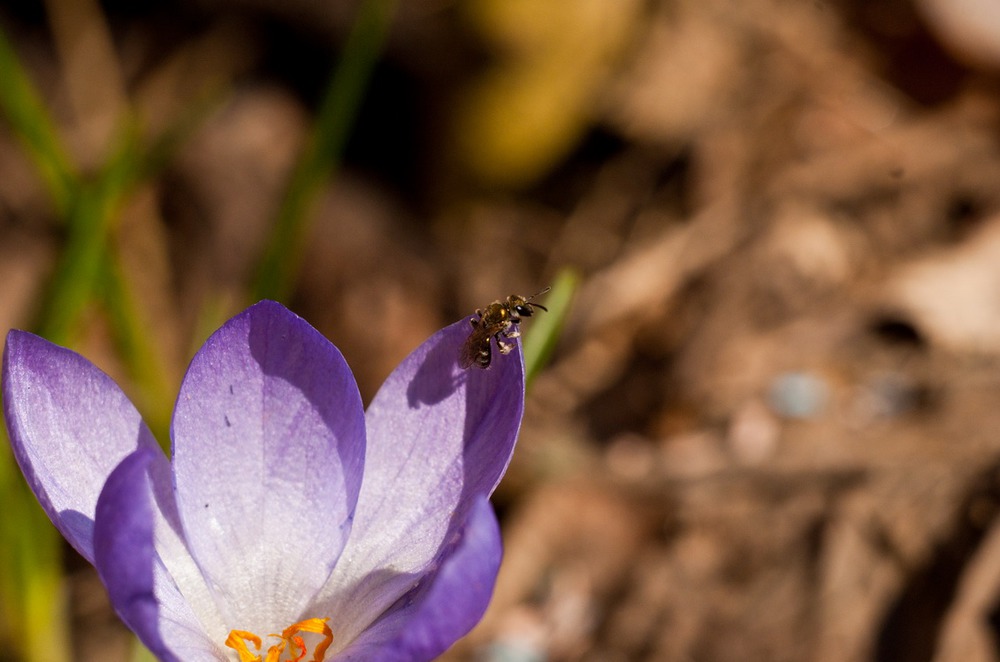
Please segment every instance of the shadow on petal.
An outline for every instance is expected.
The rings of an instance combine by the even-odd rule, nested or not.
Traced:
[[[415,409],[422,405],[432,406],[443,401],[455,392],[468,378],[468,371],[461,369],[458,364],[458,352],[454,344],[447,342],[439,342],[432,347],[419,367],[407,388],[407,400],[410,408]]]

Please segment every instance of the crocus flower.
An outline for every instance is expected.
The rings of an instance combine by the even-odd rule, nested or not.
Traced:
[[[419,347],[389,376],[365,412],[353,376],[339,351],[312,327],[280,305],[265,300],[227,322],[199,350],[186,373],[173,414],[171,459],[166,458],[131,402],[108,376],[77,354],[22,331],[10,331],[3,359],[4,413],[17,461],[43,508],[72,546],[96,567],[119,616],[161,661],[413,661],[434,659],[480,620],[493,590],[501,554],[498,524],[488,499],[508,464],[523,412],[524,366],[518,351],[494,363],[490,370],[460,370],[456,361],[470,328],[467,319],[441,330]]]

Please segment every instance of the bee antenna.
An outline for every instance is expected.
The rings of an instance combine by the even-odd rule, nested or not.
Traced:
[[[536,293],[527,298],[529,301],[547,292],[552,288],[549,286]],[[534,305],[543,309],[543,310],[547,310],[547,309],[537,304],[532,304]]]

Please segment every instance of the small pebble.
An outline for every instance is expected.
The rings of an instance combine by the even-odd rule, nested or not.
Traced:
[[[823,412],[828,402],[829,396],[829,388],[825,380],[813,374],[805,372],[789,372],[778,376],[772,383],[769,398],[769,404],[772,410],[780,416],[792,419],[807,419],[814,418]]]

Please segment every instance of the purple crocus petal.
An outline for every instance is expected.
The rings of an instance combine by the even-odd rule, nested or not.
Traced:
[[[263,301],[239,314],[211,336],[194,358],[182,384],[172,426],[177,503],[191,553],[215,594],[215,600],[224,620],[236,628],[265,633],[290,624],[286,619],[297,617],[328,578],[349,534],[364,467],[365,431],[362,404],[354,378],[338,350],[306,322],[275,302]]]
[[[215,613],[206,588],[182,541],[176,538],[176,516],[169,464],[160,450],[141,449],[126,457],[110,476],[98,500],[94,532],[96,566],[116,611],[122,619],[160,660],[189,662],[218,660],[226,654],[219,644],[225,637],[225,628]],[[206,629],[213,630],[215,642],[209,638]]]
[[[156,442],[135,408],[116,384],[105,374],[81,356],[29,333],[14,330],[9,332],[3,359],[2,382],[5,416],[15,456],[29,485],[57,528],[83,557],[93,563],[93,519],[98,496],[110,472],[126,455],[138,448],[156,448]]]
[[[434,659],[470,630],[482,617],[491,598],[502,556],[502,547],[500,529],[492,508],[484,495],[474,501],[465,527],[436,570],[425,576],[413,594],[402,599],[382,618],[363,633],[349,648],[333,658],[332,662],[419,662]]]
[[[460,369],[457,359],[470,331],[467,319],[442,329],[412,353],[386,380],[367,411],[368,443],[365,478],[355,519],[354,532],[343,557],[318,603],[337,612],[335,631],[342,641],[350,640],[412,586],[413,577],[423,575],[428,565],[439,555],[442,544],[463,524],[474,499],[492,493],[509,462],[523,412],[524,392],[524,369],[519,345],[507,356],[497,354],[490,369]]]
[[[111,473],[97,503],[94,531],[94,553],[97,570],[108,591],[109,597],[119,616],[161,662],[181,662],[167,647],[159,632],[159,604],[154,591],[154,567],[157,561],[154,543],[154,524],[151,491],[148,481],[148,469],[156,459],[154,451],[143,449],[130,454]]]

